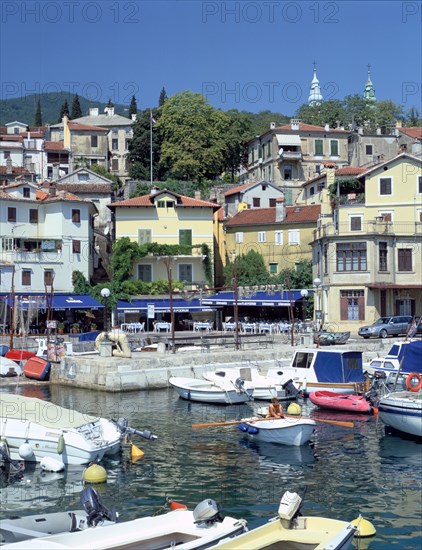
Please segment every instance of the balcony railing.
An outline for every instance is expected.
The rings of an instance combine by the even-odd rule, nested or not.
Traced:
[[[318,228],[313,231],[314,240],[326,237],[332,236],[347,235],[364,238],[368,234],[378,234],[388,236],[398,235],[402,236],[417,236],[422,237],[422,222],[390,222],[374,220],[363,222],[360,230],[351,230],[350,224],[345,222],[339,223],[337,226],[333,223],[327,223]]]
[[[284,151],[281,153],[279,153],[279,156],[280,162],[288,160],[293,161],[298,161],[302,160],[303,156],[301,151]]]

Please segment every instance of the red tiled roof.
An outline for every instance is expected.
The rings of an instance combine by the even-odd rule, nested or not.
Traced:
[[[316,222],[320,216],[321,206],[319,205],[311,205],[307,206],[286,206],[286,218],[281,222],[276,222],[276,207],[264,208],[247,209],[238,213],[228,221],[226,222],[226,226],[266,225],[264,224],[287,223],[297,223]]]
[[[251,183],[248,183],[237,186],[229,190],[224,193],[224,196],[230,196],[237,193],[242,191],[253,185],[254,185],[255,182]]]
[[[338,169],[335,171],[335,175],[341,176],[342,175],[346,176],[347,175],[358,175],[366,171],[368,169],[363,167],[357,167],[347,166]]]
[[[64,149],[64,142],[60,141],[57,142],[53,141],[45,141],[44,148],[45,150],[56,151],[54,150],[59,150],[59,151],[63,150],[68,151]]]
[[[35,139],[40,138],[44,138],[44,132],[36,131],[31,131],[29,132],[21,132],[21,134],[20,135],[26,138],[28,138],[28,136],[31,138]]]
[[[291,124],[290,123],[277,128],[275,129],[277,130],[281,130],[285,131],[286,130],[295,132],[300,131],[313,131],[324,132],[326,131],[324,127],[307,124],[300,122],[298,126],[299,126],[299,130],[292,130]],[[346,130],[342,130],[338,128],[332,128],[330,127],[328,131],[330,132],[349,133],[351,133]]]
[[[22,142],[23,140],[22,135],[11,135],[5,134],[7,135],[1,135],[0,138],[1,141],[17,141]]]
[[[61,183],[57,183],[57,189],[76,193],[89,194],[104,193],[102,194],[110,195],[112,191],[112,184],[106,183],[67,183],[65,184]],[[45,182],[42,186],[50,186],[49,182]]]
[[[37,201],[44,202],[54,201],[61,200],[68,200],[82,202],[92,202],[86,199],[83,199],[71,193],[61,190],[57,190],[56,196],[54,196],[39,188],[36,192]]]
[[[69,121],[68,126],[70,130],[81,131],[88,131],[92,132],[93,131],[104,132],[108,133],[110,129],[102,128],[104,127],[90,125],[82,124],[74,122],[70,122]]]
[[[422,127],[404,127],[399,129],[399,132],[407,135],[414,138],[418,139],[422,139]]]
[[[175,193],[171,191],[164,189],[152,195],[145,195],[113,203],[109,206],[110,208],[121,207],[154,207],[154,200],[160,195],[165,193],[174,196],[177,200],[177,204],[186,207],[210,207],[216,210],[221,207],[219,204],[189,197]]]
[[[12,165],[12,174],[14,175],[19,174],[23,174],[27,175],[31,173],[25,168],[23,167],[13,167]],[[5,175],[3,174],[7,174],[7,166],[3,165],[4,166],[0,166],[0,174]]]

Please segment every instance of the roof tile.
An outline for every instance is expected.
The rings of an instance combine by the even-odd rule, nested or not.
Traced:
[[[261,225],[281,223],[285,224],[294,223],[316,222],[320,216],[321,206],[319,205],[305,205],[301,206],[286,206],[286,217],[283,222],[276,222],[276,207],[248,209],[242,211],[238,213],[225,224],[228,226]]]

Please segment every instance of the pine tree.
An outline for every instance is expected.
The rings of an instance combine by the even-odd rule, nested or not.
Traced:
[[[133,94],[132,99],[129,108],[129,117],[131,118],[133,114],[137,115],[137,104],[135,96]]]
[[[59,119],[58,122],[62,122],[63,116],[65,116],[65,115],[69,117],[69,109],[67,99],[65,99],[65,100],[61,107],[59,115]]]
[[[165,88],[163,87],[160,93],[159,100],[159,107],[161,107],[163,105],[167,98],[167,96]]]
[[[36,127],[41,127],[42,125],[42,115],[41,108],[40,99],[38,99],[37,104],[35,116],[34,125]]]
[[[71,116],[69,118],[74,119],[82,117],[82,112],[79,99],[78,94],[75,94],[72,104]]]

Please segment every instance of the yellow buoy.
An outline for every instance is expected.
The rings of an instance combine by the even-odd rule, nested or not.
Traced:
[[[302,409],[300,405],[296,403],[291,403],[288,407],[287,412],[288,414],[293,415],[301,415],[302,411]]]
[[[102,483],[107,481],[107,473],[104,467],[103,467],[98,464],[92,464],[85,469],[83,475],[83,481],[90,483]]]
[[[357,527],[357,532],[356,530],[355,537],[361,538],[374,536],[376,534],[376,530],[372,523],[365,519],[359,514],[359,517],[351,522],[351,523]]]
[[[136,462],[139,459],[143,457],[145,453],[140,449],[132,443],[131,444],[131,458],[132,462]]]

